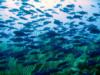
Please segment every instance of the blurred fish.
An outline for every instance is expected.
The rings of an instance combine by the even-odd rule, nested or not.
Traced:
[[[40,2],[40,0],[33,0],[36,2]]]
[[[64,23],[59,20],[55,19],[54,18],[54,22],[53,23],[59,26],[60,26]]]
[[[0,9],[7,9],[9,7],[5,6],[0,5]]]
[[[39,12],[44,13],[43,11],[38,8],[34,8]]]
[[[88,12],[84,11],[79,11],[78,13],[82,15],[88,14]]]
[[[44,25],[50,24],[52,22],[50,21],[44,21],[43,24]]]
[[[81,15],[75,15],[74,14],[73,19],[82,19],[83,16]]]
[[[46,27],[42,30],[47,31],[45,30],[49,31],[50,29],[50,27]]]
[[[58,8],[63,4],[56,4],[58,5],[54,6],[54,8]]]
[[[59,10],[66,13],[68,13],[71,11],[69,9],[65,7],[65,8]]]
[[[88,56],[92,58],[93,57],[95,57],[100,56],[100,52],[97,48],[97,50],[88,51],[87,54]]]
[[[47,62],[50,61],[59,61],[60,59],[59,58],[51,57],[46,60]]]
[[[52,17],[54,16],[48,13],[45,13],[45,16],[48,17]]]
[[[24,38],[20,37],[15,38],[17,37],[9,39],[14,42],[20,42],[24,41]]]
[[[73,18],[73,16],[68,16],[65,18],[72,20]]]
[[[20,31],[14,31],[14,34],[17,36],[28,36],[29,34],[24,33],[26,32]]]
[[[69,62],[64,61],[66,62],[63,62],[59,64],[58,65],[57,67],[61,69],[63,69],[69,66],[68,63]]]
[[[92,16],[88,18],[87,21],[90,22],[94,22],[98,19]]]
[[[67,7],[70,8],[74,8],[76,6],[73,4],[68,4]]]
[[[11,12],[18,12],[20,10],[15,8],[14,8],[9,10]]]
[[[27,18],[23,17],[20,16],[19,18],[25,20],[29,20]]]
[[[95,25],[89,25],[88,30],[89,32],[95,34],[99,34],[100,33],[100,29]]]
[[[6,33],[2,32],[0,32],[0,37],[7,38],[9,38],[10,35]]]
[[[99,13],[94,13],[92,14],[96,17],[99,17],[100,15]]]

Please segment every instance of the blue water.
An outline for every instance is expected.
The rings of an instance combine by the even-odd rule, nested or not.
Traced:
[[[51,0],[0,0],[0,75],[100,75],[100,23],[100,1],[98,0],[55,0],[57,1]]]

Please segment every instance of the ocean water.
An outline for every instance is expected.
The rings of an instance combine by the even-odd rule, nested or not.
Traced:
[[[0,0],[0,75],[100,75],[100,0]]]

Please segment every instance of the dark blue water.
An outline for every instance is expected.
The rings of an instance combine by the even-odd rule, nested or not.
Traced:
[[[98,0],[0,0],[0,75],[100,75],[100,24],[100,1]]]

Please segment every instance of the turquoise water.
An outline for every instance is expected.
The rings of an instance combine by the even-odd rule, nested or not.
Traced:
[[[0,75],[100,75],[100,1],[98,0],[46,0],[0,0]]]

